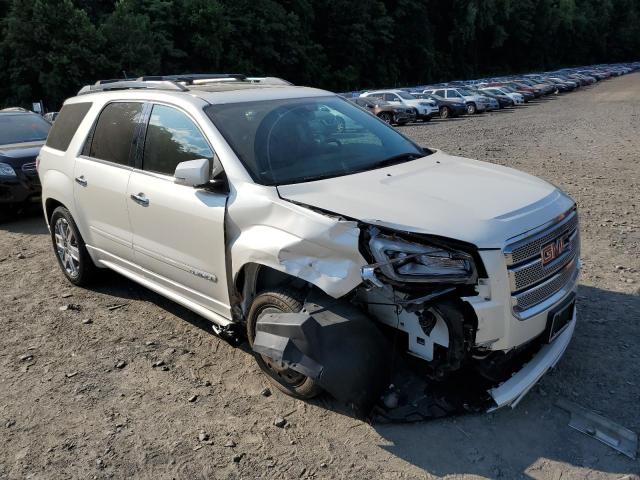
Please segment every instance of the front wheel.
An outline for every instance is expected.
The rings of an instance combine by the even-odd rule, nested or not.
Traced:
[[[83,286],[90,283],[95,274],[96,268],[87,250],[84,242],[70,212],[65,207],[58,207],[54,211],[50,219],[51,236],[54,249],[58,262],[63,272],[69,281],[75,285],[79,286]]]
[[[393,120],[393,115],[388,112],[382,112],[379,114],[379,118],[388,124],[391,124]]]
[[[476,105],[473,103],[469,103],[467,106],[467,113],[470,115],[472,115],[476,113],[477,111]]]
[[[259,366],[276,388],[291,396],[302,399],[309,399],[319,394],[322,390],[312,379],[283,365],[264,355],[254,355]],[[247,317],[247,337],[252,349],[255,338],[257,321],[264,315],[274,313],[296,313],[302,310],[303,303],[293,291],[285,290],[266,291],[259,294],[253,301]]]

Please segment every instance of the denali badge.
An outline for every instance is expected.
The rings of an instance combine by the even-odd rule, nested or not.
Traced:
[[[542,247],[541,251],[541,255],[542,265],[545,265],[557,258],[566,250],[570,247],[570,243],[565,241],[565,237],[560,237],[554,241]]]

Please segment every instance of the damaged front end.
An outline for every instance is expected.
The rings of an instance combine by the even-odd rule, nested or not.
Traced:
[[[298,313],[274,313],[265,315],[257,321],[253,350],[260,355],[268,357],[283,368],[290,369],[311,378],[325,390],[363,416],[375,410],[378,418],[394,421],[417,421],[468,411],[485,411],[508,405],[515,406],[544,373],[558,361],[570,339],[574,323],[551,345],[534,335],[516,348],[502,348],[501,336],[507,323],[503,317],[504,300],[492,298],[492,280],[487,272],[486,262],[495,278],[496,265],[490,263],[492,253],[480,252],[472,245],[440,237],[421,235],[360,223],[359,251],[366,263],[361,270],[362,282],[342,297],[333,297],[312,286],[306,291],[303,310]]]

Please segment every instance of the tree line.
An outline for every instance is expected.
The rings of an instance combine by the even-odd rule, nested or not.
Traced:
[[[221,72],[279,76],[294,82],[339,91],[382,86],[398,86],[596,63],[637,60],[640,55],[640,0],[118,0],[0,0],[0,106],[28,105],[42,98],[48,110],[57,110],[64,99],[75,94],[80,87],[97,79],[194,72]]]

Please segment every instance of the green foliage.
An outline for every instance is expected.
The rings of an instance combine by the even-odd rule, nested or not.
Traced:
[[[640,50],[640,0],[117,0],[0,0],[0,105],[27,105],[42,98],[50,110],[58,109],[63,99],[75,93],[79,87],[100,78],[194,72],[226,72],[279,76],[297,83],[338,90],[426,83],[475,76],[555,68],[560,66],[635,60]]]

